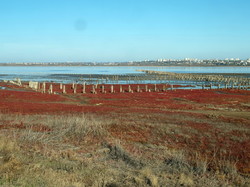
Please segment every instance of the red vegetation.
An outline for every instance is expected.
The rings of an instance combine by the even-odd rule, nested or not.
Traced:
[[[237,161],[237,166],[240,171],[246,173],[250,173],[250,135],[247,131],[231,129],[226,127],[234,126],[250,129],[250,118],[244,114],[249,111],[250,92],[245,90],[234,90],[230,89],[212,90],[174,90],[162,91],[163,85],[157,85],[158,90],[155,93],[155,85],[148,85],[148,89],[153,90],[150,92],[145,92],[145,85],[139,85],[141,92],[137,92],[138,85],[131,85],[132,93],[128,93],[128,85],[122,85],[124,92],[120,93],[120,85],[114,85],[114,89],[115,93],[110,93],[111,89],[111,85],[105,85],[106,93],[101,93],[101,84],[96,89],[97,94],[91,94],[92,85],[86,85],[86,94],[82,94],[82,85],[77,85],[77,94],[73,94],[72,85],[66,85],[67,94],[63,94],[59,84],[53,84],[53,91],[59,94],[51,94],[36,92],[22,87],[22,91],[10,90],[0,90],[0,112],[5,113],[36,114],[49,114],[82,113],[114,114],[118,115],[123,114],[128,120],[132,120],[134,116],[141,114],[148,116],[148,120],[157,123],[161,124],[163,129],[168,124],[173,124],[178,126],[179,132],[175,132],[173,127],[165,133],[156,131],[154,127],[147,125],[142,122],[138,123],[124,123],[111,125],[108,129],[109,133],[113,136],[128,142],[133,142],[146,143],[166,146],[170,148],[177,148],[186,150],[190,153],[197,152],[201,154],[204,158],[220,160],[226,158]],[[28,128],[23,123],[11,125],[7,124],[1,124],[0,129],[7,128]],[[52,130],[43,125],[36,125],[31,127],[33,131],[46,132]],[[1,83],[0,85],[17,89],[17,86],[11,86]],[[209,167],[213,168],[213,162],[211,162]],[[232,115],[236,111],[238,115]],[[220,125],[226,126],[221,128]],[[171,129],[174,133],[170,133]],[[47,83],[47,90],[49,85]]]

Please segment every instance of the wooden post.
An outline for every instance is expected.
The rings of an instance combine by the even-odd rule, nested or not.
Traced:
[[[140,92],[140,86],[138,84],[137,88],[137,92]]]
[[[102,93],[105,93],[105,87],[106,86],[102,85]]]
[[[49,92],[48,90],[49,94],[51,94],[53,93],[53,86],[54,85],[50,84],[49,88]]]
[[[75,87],[73,88],[74,90],[73,91],[75,95],[77,92],[77,84],[73,86]]]
[[[37,87],[37,91],[41,90],[40,89],[40,83],[38,81],[37,85],[38,83]]]
[[[86,83],[84,81],[83,86],[83,88],[82,93],[85,94],[86,92]]]
[[[122,85],[120,85],[120,93],[122,93],[123,92]]]
[[[46,84],[47,83],[43,82],[42,87],[42,92],[45,93],[46,93]]]
[[[114,87],[115,86],[111,85],[111,93],[114,93]]]
[[[63,92],[62,90],[63,94],[66,94],[66,86],[64,85],[62,86],[63,90]]]
[[[157,92],[157,85],[155,83],[154,91]]]
[[[21,79],[19,78],[16,79],[18,85],[21,86],[22,86]]]
[[[132,86],[128,85],[128,92],[131,93],[132,91],[131,92],[131,87]]]
[[[62,83],[60,83],[60,89],[64,88],[63,87]]]
[[[96,94],[95,85],[93,85],[92,88],[92,93],[95,94]]]
[[[145,92],[148,92],[148,85],[145,85]]]

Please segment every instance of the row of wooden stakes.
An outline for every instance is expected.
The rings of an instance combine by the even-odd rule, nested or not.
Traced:
[[[162,89],[159,89],[159,85],[157,88],[157,84],[155,84],[153,90],[151,87],[151,90],[147,84],[146,83],[143,89],[140,85],[137,85],[137,87],[136,91],[133,90],[131,86],[132,85],[127,85],[127,89],[123,88],[126,86],[124,85],[120,85],[119,88],[119,92],[122,93],[127,92],[131,93],[138,92],[143,92],[143,90],[146,92],[150,92],[155,91],[153,92],[162,91],[166,91],[169,87],[169,86],[165,85],[162,86]],[[102,85],[94,84],[96,85],[92,85],[92,87],[90,93],[97,94],[98,85],[101,90],[99,91],[102,93],[115,93],[114,85],[109,85],[110,89],[107,89],[108,86],[106,85]],[[41,89],[42,93],[47,93],[52,94],[56,92],[53,92],[53,84],[49,84],[49,87],[47,91],[46,90],[46,84],[45,82],[41,84]],[[60,82],[60,87],[59,87],[63,94],[66,94],[67,92],[66,87],[67,86],[61,83]],[[73,93],[76,94],[77,94],[77,89],[79,86],[79,84],[75,84],[73,83],[71,87],[71,91],[73,88]],[[81,92],[79,92],[84,94],[87,93],[86,90],[86,83],[85,83],[83,84],[82,85]],[[173,85],[170,85],[170,86],[170,90],[174,90],[174,89]]]
[[[87,85],[91,87],[90,89],[88,88],[89,93],[97,94],[99,89],[100,94],[101,93],[113,93],[117,92],[114,90],[119,90],[118,92],[122,93],[127,92],[131,93],[138,92],[156,92],[161,91],[174,90],[174,86],[166,84],[160,85],[155,84],[150,86],[146,84],[144,86],[140,85],[136,85],[136,89],[130,85],[119,85],[119,88],[117,89],[114,88],[114,85],[107,86],[107,85],[96,84],[94,85]],[[53,88],[53,84],[47,83],[49,86],[48,90],[46,90],[46,84],[44,81],[42,84],[38,83],[37,87],[33,87],[34,90],[40,91],[43,93],[47,93],[52,94],[56,93]],[[87,87],[86,83],[81,84],[81,89],[80,93],[78,87],[79,89],[80,84],[77,84],[73,83],[68,92],[72,93],[72,89],[74,94],[81,93],[85,94],[87,91],[86,87]],[[210,84],[208,85],[201,85],[202,90],[203,89],[212,89],[212,87],[216,87],[216,89],[220,89],[223,88],[219,85],[221,84],[214,85]],[[229,85],[225,84],[224,87],[226,89],[230,88],[235,89],[233,88],[242,89],[247,89],[241,85]],[[61,93],[66,94],[67,94],[66,85],[60,83],[59,88]]]

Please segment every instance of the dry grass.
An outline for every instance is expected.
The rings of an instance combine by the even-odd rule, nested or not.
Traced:
[[[92,186],[154,186],[152,187],[163,186],[246,186],[250,184],[249,177],[240,175],[237,170],[233,161],[222,157],[213,161],[195,152],[192,157],[183,150],[171,148],[166,147],[168,146],[153,144],[149,138],[147,142],[135,142],[131,139],[123,139],[110,133],[110,126],[119,126],[130,125],[134,128],[138,126],[142,130],[147,130],[147,128],[152,128],[152,136],[170,134],[175,127],[174,134],[184,134],[182,125],[180,129],[176,124],[168,125],[168,121],[157,124],[145,120],[145,128],[136,123],[138,119],[132,122],[127,117],[125,121],[121,116],[113,117],[97,116],[89,114],[81,115],[57,115],[53,116],[47,115],[18,115],[0,114],[0,125],[5,125],[0,131],[0,185],[7,186]],[[208,167],[211,162],[217,163],[218,171],[209,171]]]

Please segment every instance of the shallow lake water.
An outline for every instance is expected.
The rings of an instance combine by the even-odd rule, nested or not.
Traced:
[[[250,67],[204,67],[163,67],[141,66],[109,66],[111,67],[103,66],[0,66],[0,80],[12,80],[16,78],[21,78],[21,80],[28,81],[30,80],[43,82],[42,81],[62,82],[67,83],[74,81],[78,81],[79,77],[82,75],[121,75],[136,74],[140,75],[144,73],[136,70],[149,70],[170,72],[181,73],[225,73],[250,74]],[[144,83],[160,83],[165,81],[154,81],[150,80],[150,81],[145,80]],[[187,84],[190,82],[174,82],[177,84]],[[116,82],[122,84],[127,82],[123,80],[124,81]],[[134,83],[131,80],[130,83]],[[109,83],[114,83],[112,82],[106,82]],[[97,79],[93,81],[98,81]]]

